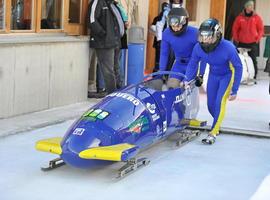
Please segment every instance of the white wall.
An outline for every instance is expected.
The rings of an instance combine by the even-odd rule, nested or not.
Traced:
[[[88,40],[83,41],[55,42],[50,43],[46,42],[6,43],[0,45],[0,118],[4,118],[26,113],[32,112],[83,101],[87,99],[88,70],[89,62],[89,55]]]
[[[144,39],[147,40],[148,25],[148,21],[149,5],[149,0],[137,0],[139,1],[138,6],[138,14],[139,12],[138,19],[138,25],[144,27]]]
[[[192,22],[190,22],[190,26],[191,25],[198,27],[199,27],[202,22],[206,19],[210,17],[210,2],[211,4],[210,0],[198,0],[200,1],[196,1],[198,2],[197,9],[196,21]]]

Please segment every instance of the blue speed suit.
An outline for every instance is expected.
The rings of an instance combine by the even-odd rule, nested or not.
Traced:
[[[197,44],[198,30],[197,28],[191,26],[187,26],[186,30],[180,35],[175,35],[170,28],[165,29],[163,33],[161,44],[160,63],[160,71],[166,71],[167,66],[169,59],[170,50],[172,50],[175,56],[175,61],[172,67],[171,71],[180,73],[185,74],[188,64],[190,60],[193,48]],[[197,111],[192,114],[189,111],[191,110],[185,105],[179,105],[181,106],[176,105],[175,109],[178,114],[179,119],[182,119],[184,117],[191,119],[191,118],[195,118],[198,112],[199,106],[198,102],[199,102],[198,89],[192,94],[194,100],[196,104],[194,102],[194,107],[197,107]],[[167,85],[170,88],[176,88],[180,87],[180,83],[183,79],[182,77],[175,75],[170,75]],[[167,119],[169,124],[171,117],[168,113]]]
[[[230,94],[231,95],[236,95],[239,87],[242,75],[242,64],[237,52],[233,44],[227,40],[221,39],[221,40],[217,47],[211,52],[207,53],[202,49],[199,43],[195,46],[193,51],[192,56],[186,71],[187,81],[191,80],[196,76],[197,66],[199,61],[204,61],[210,65],[209,72],[207,87],[207,101],[208,109],[214,120],[211,129],[211,134],[215,136],[219,133],[220,126],[223,120],[225,114],[226,102]]]
[[[188,63],[189,63],[193,48],[197,42],[198,33],[198,29],[194,27],[190,26],[187,26],[187,28],[185,32],[184,32],[179,36],[175,35],[171,30],[170,28],[166,28],[163,33],[162,38],[161,44],[160,63],[160,71],[166,71],[167,66],[170,52],[170,49],[172,49],[175,55],[175,61],[171,70],[171,71],[175,72],[179,72],[185,74]],[[171,78],[180,78],[176,76],[175,76],[171,76]]]

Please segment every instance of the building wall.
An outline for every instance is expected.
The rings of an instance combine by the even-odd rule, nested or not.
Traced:
[[[191,25],[198,27],[199,27],[202,22],[206,19],[210,17],[210,1],[212,0],[206,0],[202,1],[198,0],[197,2],[198,2],[196,18],[196,21],[190,22],[190,26]]]
[[[75,37],[63,35],[58,36],[56,33],[43,36],[34,34],[6,35],[1,35],[0,42],[0,118],[5,118],[23,114],[47,109],[79,102],[87,100],[88,75],[89,59],[89,46],[88,37]],[[145,42],[147,37],[148,21],[147,22],[149,0],[134,0],[137,21],[137,25],[144,27],[144,36]]]
[[[138,0],[138,25],[142,26],[144,29],[144,37],[145,41],[147,40],[148,24],[148,20],[149,4],[149,0]]]
[[[88,70],[89,62],[89,51],[87,39],[78,39],[70,37],[45,38],[35,37],[26,39],[21,35],[20,41],[1,38],[0,43],[0,105],[0,118],[4,118],[31,112],[43,110],[55,107],[83,101],[87,99]]]

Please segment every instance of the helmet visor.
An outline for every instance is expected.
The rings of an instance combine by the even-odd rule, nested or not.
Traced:
[[[203,30],[199,32],[199,35],[198,40],[200,43],[211,44],[215,43],[217,39],[217,36],[212,32],[214,31],[205,31]]]
[[[168,19],[167,24],[170,26],[176,26],[185,25],[187,21],[186,20],[186,16],[178,16],[174,15],[176,16],[172,15],[174,16],[169,16]]]

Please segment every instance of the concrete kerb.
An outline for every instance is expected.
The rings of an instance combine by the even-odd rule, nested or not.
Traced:
[[[28,127],[21,128],[15,129],[11,131],[8,131],[3,134],[0,135],[0,139],[3,138],[14,135],[22,133],[31,131],[42,128],[49,126],[54,126],[52,125],[60,124],[69,120],[74,120],[81,116],[79,114],[78,116],[74,116],[65,118],[60,120],[58,120],[42,123]]]
[[[270,132],[257,131],[253,130],[237,129],[235,128],[223,127],[220,129],[220,133],[223,134],[237,135],[253,137],[264,138],[270,139]],[[191,129],[198,129],[202,131],[209,132],[211,129],[210,125],[205,127],[199,127],[201,128],[195,127],[188,127]]]
[[[99,100],[94,99],[93,100],[85,102],[78,103],[65,106],[37,112],[32,113],[28,114],[0,120],[0,138],[18,134],[21,133],[30,131],[48,126],[52,126],[53,125],[62,123],[69,120],[74,120],[79,117],[87,110],[92,106]]]

